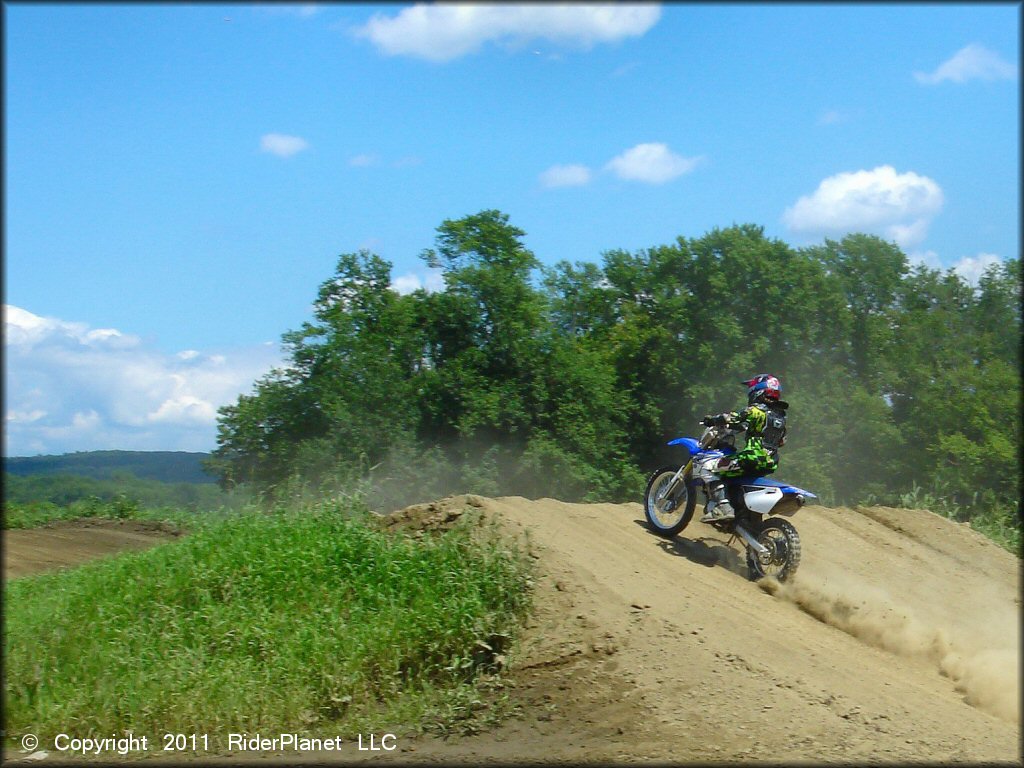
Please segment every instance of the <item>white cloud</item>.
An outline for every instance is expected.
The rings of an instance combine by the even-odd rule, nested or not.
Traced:
[[[907,254],[908,263],[912,266],[917,265],[923,266],[935,270],[942,270],[944,269],[937,253],[931,249],[924,251],[915,251]]]
[[[76,412],[72,418],[72,426],[75,430],[88,431],[95,429],[100,423],[102,419],[95,410],[91,409],[86,412]]]
[[[181,424],[194,424],[203,426],[216,421],[216,408],[210,403],[192,395],[180,395],[166,400],[155,410],[146,415],[146,421]]]
[[[980,278],[989,267],[1002,261],[1000,257],[994,254],[988,253],[981,253],[975,256],[968,256],[961,259],[954,265],[953,270],[966,281],[972,285],[977,285]]]
[[[907,255],[908,261],[911,265],[919,265],[942,272],[952,270],[968,283],[973,286],[977,286],[980,278],[989,267],[1004,261],[998,255],[989,253],[980,253],[975,256],[967,256],[963,257],[950,267],[944,267],[936,251],[929,250],[913,252]]]
[[[28,412],[16,411],[8,411],[4,419],[9,422],[31,423],[39,420],[47,415],[46,411],[40,409],[36,409]]]
[[[38,316],[21,308],[5,304],[5,456],[107,449],[208,451],[215,447],[217,407],[234,402],[240,394],[250,392],[255,380],[282,362],[276,343],[212,354],[189,349],[170,355],[148,347],[136,337],[111,329],[91,329],[85,324]]]
[[[976,44],[971,44],[960,50],[931,73],[914,72],[914,77],[919,83],[931,85],[948,81],[959,83],[975,80],[1012,80],[1018,77],[1018,66],[1003,59],[996,53]]]
[[[540,174],[540,181],[543,186],[549,188],[572,186],[584,186],[592,180],[592,172],[588,166],[576,164],[570,165],[555,165]]]
[[[308,148],[309,144],[306,140],[300,137],[274,133],[262,135],[260,142],[261,150],[285,158],[290,157]]]
[[[31,346],[43,340],[58,338],[62,338],[69,342],[93,347],[126,348],[137,346],[139,341],[138,337],[128,336],[114,329],[99,329],[89,330],[87,325],[38,316],[12,305],[4,305],[5,343]]]
[[[541,39],[557,44],[587,49],[598,43],[609,43],[644,34],[659,21],[661,11],[659,5],[639,4],[606,4],[594,5],[572,4],[481,4],[448,3],[444,4],[418,4],[404,9],[395,16],[376,14],[363,26],[354,31],[357,36],[367,38],[387,55],[406,55],[437,62],[444,62],[478,51],[486,42],[497,42],[521,46],[532,40]]]
[[[373,154],[365,153],[363,154],[358,154],[349,159],[349,165],[355,167],[368,167],[377,163],[378,157]]]
[[[606,165],[606,169],[614,173],[622,179],[660,185],[691,171],[698,165],[702,158],[686,158],[674,153],[664,143],[642,143],[626,151],[613,159]]]
[[[883,235],[905,249],[924,240],[931,221],[941,210],[944,198],[941,188],[930,178],[911,172],[898,174],[892,166],[885,165],[869,171],[844,172],[824,179],[813,194],[802,197],[783,213],[783,219],[791,231],[816,234],[837,235],[857,231]]]
[[[894,222],[884,229],[885,236],[890,240],[898,244],[901,248],[910,247],[923,241],[927,235],[930,218],[919,218],[904,224]]]
[[[396,278],[392,281],[391,289],[401,295],[409,294],[420,289],[425,289],[428,293],[439,292],[444,289],[443,271],[436,269],[429,269],[422,275],[410,272]]]

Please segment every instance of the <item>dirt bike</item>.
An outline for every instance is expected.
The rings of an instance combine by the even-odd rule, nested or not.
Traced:
[[[817,498],[813,493],[766,477],[747,476],[725,479],[727,496],[735,511],[735,518],[709,521],[709,525],[730,536],[727,547],[738,537],[745,544],[748,573],[752,581],[772,575],[781,582],[791,578],[796,571],[802,555],[799,533],[789,521],[772,515],[792,516],[809,499]],[[708,484],[718,480],[715,469],[723,459],[735,453],[735,429],[721,426],[708,426],[699,440],[687,437],[673,439],[668,445],[683,445],[690,457],[681,467],[669,466],[654,471],[649,477],[644,497],[645,516],[651,531],[670,539],[688,526],[694,514],[699,490],[703,493],[705,504],[709,503]]]

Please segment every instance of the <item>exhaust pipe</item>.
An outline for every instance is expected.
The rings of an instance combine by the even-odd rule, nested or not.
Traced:
[[[765,547],[740,525],[736,524],[734,527],[735,534],[742,538],[748,547],[763,555],[768,553],[770,551]]]

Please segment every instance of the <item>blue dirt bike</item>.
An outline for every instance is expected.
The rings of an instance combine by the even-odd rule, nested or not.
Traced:
[[[809,499],[817,498],[814,493],[764,477],[726,478],[727,495],[735,511],[735,518],[711,521],[707,524],[730,536],[727,546],[737,537],[745,544],[748,572],[752,581],[772,575],[781,582],[791,578],[797,570],[802,553],[799,533],[789,521],[772,515],[791,516]],[[658,535],[671,538],[687,527],[695,512],[699,489],[706,505],[709,500],[707,486],[718,478],[714,471],[720,461],[735,452],[735,429],[710,425],[699,440],[686,437],[674,439],[667,445],[683,445],[687,450],[690,458],[680,467],[671,466],[658,469],[650,475],[644,495],[644,509],[649,528]]]

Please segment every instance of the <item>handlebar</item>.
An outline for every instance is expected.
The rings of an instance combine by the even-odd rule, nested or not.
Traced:
[[[716,444],[719,440],[724,440],[732,436],[738,434],[736,430],[727,425],[715,424],[705,425],[703,420],[699,423],[704,425],[705,429],[699,441],[699,445],[703,448],[709,448]]]

